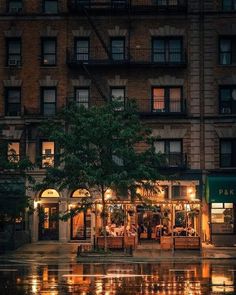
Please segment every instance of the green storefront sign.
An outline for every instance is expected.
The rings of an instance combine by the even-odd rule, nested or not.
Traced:
[[[206,189],[206,199],[208,203],[236,203],[236,175],[234,176],[210,176],[207,178]]]

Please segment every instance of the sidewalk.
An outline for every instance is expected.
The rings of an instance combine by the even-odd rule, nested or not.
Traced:
[[[122,251],[115,251],[108,255],[101,254],[97,253],[93,254],[85,253],[78,257],[78,261],[84,262],[84,261],[88,262],[113,261],[115,260],[123,262],[126,261],[134,262],[139,261],[147,262],[161,260],[186,260],[229,259],[236,259],[236,247],[215,247],[211,245],[204,245],[201,250],[183,250],[169,251],[157,249],[137,250],[133,252],[133,256],[129,256]],[[77,251],[79,243],[71,243],[49,242],[39,242],[25,245],[19,248],[13,252],[9,252],[4,255],[30,256],[29,255],[35,256],[39,256],[44,257],[49,256],[53,258],[77,258]]]

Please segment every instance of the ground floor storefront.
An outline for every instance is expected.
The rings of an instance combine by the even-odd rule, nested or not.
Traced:
[[[84,199],[93,199],[89,192],[83,189],[78,189],[70,193],[66,192],[60,193],[55,190],[50,188],[40,193],[34,200],[35,211],[32,217],[31,224],[32,241],[57,240],[62,242],[73,241],[88,243],[103,248],[105,244],[105,235],[108,248],[120,248],[135,247],[140,243],[151,241],[159,245],[163,249],[200,249],[202,238],[202,203],[198,193],[199,187],[199,180],[177,180],[175,181],[162,181],[158,182],[158,190],[154,193],[145,197],[145,202],[140,200],[132,203],[128,200],[119,201],[115,200],[107,199],[106,233],[104,231],[101,214],[102,212],[102,205],[98,198],[94,199],[91,206],[64,220],[58,219],[58,215],[80,205]],[[110,191],[106,194],[111,195]]]
[[[206,187],[206,197],[208,205],[209,215],[210,235],[211,241],[214,245],[219,246],[232,246],[236,245],[236,175],[229,174],[231,175],[210,175],[207,180]]]

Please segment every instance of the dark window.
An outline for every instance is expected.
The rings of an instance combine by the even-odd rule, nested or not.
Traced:
[[[236,139],[224,139],[226,140],[221,140],[220,145],[220,167],[236,167]]]
[[[88,61],[89,59],[89,39],[87,38],[78,38],[80,39],[75,39],[75,48],[76,60],[79,61]]]
[[[87,88],[75,88],[75,100],[78,107],[83,106],[86,108],[88,108],[89,104],[89,89]]]
[[[23,7],[22,2],[22,0],[9,0],[8,5],[8,12],[11,13],[17,13],[21,12]]]
[[[235,49],[236,51],[236,42],[231,38],[222,37],[221,39],[220,37],[220,43],[219,47],[220,53],[220,64],[223,65],[227,65],[231,64],[231,63],[236,61],[236,55],[233,55],[233,49]]]
[[[223,11],[235,11],[236,9],[236,0],[222,0],[222,7]]]
[[[122,8],[126,7],[127,3],[127,0],[111,0],[112,7],[115,8]]]
[[[155,112],[163,112],[178,113],[182,111],[182,104],[183,100],[182,95],[182,88],[180,87],[156,87],[152,89],[152,111]]]
[[[51,167],[55,166],[54,165],[55,151],[55,145],[53,141],[42,141],[41,144],[41,154],[42,160],[41,164],[42,168]]]
[[[90,6],[90,2],[92,1],[89,0],[76,0],[76,4],[80,7],[82,6],[89,7]]]
[[[44,13],[53,14],[59,13],[58,12],[58,0],[44,0],[43,7],[43,9]]]
[[[56,88],[42,88],[42,111],[43,115],[49,116],[51,115],[55,115],[56,111]]]
[[[223,114],[235,114],[236,112],[236,86],[223,86],[225,87],[220,87],[220,96],[219,94],[220,100],[220,113]]]
[[[177,167],[183,164],[182,145],[182,141],[180,140],[159,140],[154,143],[155,150],[158,154],[159,153],[163,154],[165,157],[166,163],[164,163],[168,166]]]
[[[175,199],[187,199],[188,197],[187,192],[188,188],[187,186],[173,185],[172,188],[172,198]]]
[[[124,60],[125,58],[125,39],[123,38],[112,38],[111,41],[111,52],[113,60]]]
[[[181,63],[183,60],[183,51],[182,38],[170,38],[166,37],[168,38],[154,38],[152,42],[152,56],[153,62],[162,63]]]
[[[170,6],[176,6],[178,5],[180,1],[178,0],[156,0],[157,6],[163,7]]]
[[[116,110],[122,110],[124,109],[125,99],[125,88],[119,87],[111,87],[111,97],[112,101],[116,103],[117,105]]]
[[[56,39],[54,38],[43,38],[42,41],[42,64],[46,66],[52,66],[56,65],[56,54],[57,48]]]
[[[8,39],[7,40],[7,66],[20,66],[21,64],[21,39],[19,38],[10,38]]]
[[[20,116],[21,114],[21,90],[18,88],[7,88],[6,91],[6,97],[5,112],[6,116]]]

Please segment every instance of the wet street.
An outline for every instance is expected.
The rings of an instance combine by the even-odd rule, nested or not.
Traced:
[[[106,295],[119,294],[157,294],[161,295],[168,294],[190,295],[199,294],[236,294],[236,260],[206,260],[195,262],[175,261],[160,261],[155,263],[135,262],[128,261],[124,263],[119,262],[109,263],[78,263],[75,258],[59,258],[36,255],[19,255],[5,256],[0,257],[0,295],[11,294],[11,295],[36,294],[52,295],[67,294],[102,294]]]

